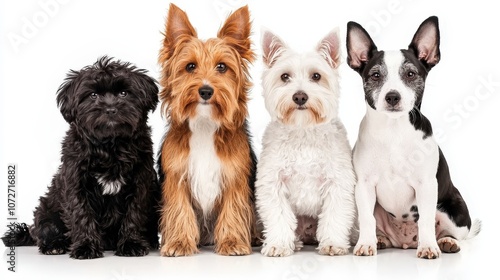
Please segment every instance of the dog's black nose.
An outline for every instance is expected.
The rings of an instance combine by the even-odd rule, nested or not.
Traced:
[[[203,85],[205,86],[200,87],[198,91],[201,98],[205,100],[209,100],[212,97],[213,93],[213,88],[207,85]]]
[[[301,91],[297,91],[292,97],[294,103],[300,106],[305,104],[306,103],[308,99],[308,96],[305,92]]]
[[[386,102],[391,105],[394,106],[398,104],[401,99],[401,95],[397,92],[393,91],[390,91],[385,97]]]
[[[106,114],[111,115],[113,115],[117,113],[117,109],[115,108],[107,108],[106,110]]]

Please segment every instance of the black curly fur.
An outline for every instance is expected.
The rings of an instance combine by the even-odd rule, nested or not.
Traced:
[[[20,244],[27,246],[35,245],[35,242],[31,236],[29,230],[28,226],[24,223],[11,223],[8,227],[9,229],[2,238],[4,245],[9,247],[12,246],[16,246]]]
[[[63,116],[71,125],[62,143],[62,163],[52,182],[46,195],[41,197],[39,206],[34,211],[34,224],[31,228],[30,232],[42,254],[61,254],[69,252],[71,257],[77,259],[89,259],[103,257],[103,250],[114,250],[117,256],[140,256],[148,254],[149,250],[158,248],[158,229],[160,189],[154,166],[151,130],[147,123],[148,113],[156,108],[158,101],[158,88],[155,80],[146,75],[146,71],[108,57],[103,57],[94,64],[86,67],[79,71],[71,71],[66,80],[58,90],[57,101]],[[104,194],[102,182],[118,182],[122,182],[119,190]],[[12,239],[21,241],[16,245],[30,245],[24,227],[19,237]]]

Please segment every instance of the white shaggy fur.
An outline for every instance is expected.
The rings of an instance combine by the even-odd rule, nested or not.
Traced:
[[[204,215],[210,214],[215,201],[221,192],[220,175],[220,170],[221,166],[219,158],[216,154],[213,137],[218,125],[211,120],[210,115],[211,113],[210,106],[199,104],[197,110],[197,117],[190,121],[189,125],[192,132],[190,139],[189,168],[189,174],[192,196],[200,205]]]
[[[121,188],[121,187],[124,183],[123,178],[120,178],[114,181],[110,181],[105,179],[106,178],[99,176],[94,177],[97,179],[99,183],[102,187],[102,194],[105,195],[114,195],[120,192]]]
[[[305,215],[319,219],[316,235],[319,244],[318,253],[328,255],[342,255],[348,252],[351,229],[355,218],[355,208],[354,195],[355,177],[352,164],[351,150],[344,127],[338,118],[338,107],[339,86],[338,82],[339,46],[338,29],[326,36],[318,45],[316,51],[305,54],[297,54],[285,46],[279,38],[270,32],[265,31],[263,37],[264,60],[267,66],[263,74],[263,83],[265,103],[272,120],[268,126],[263,138],[263,148],[257,168],[256,195],[257,210],[264,227],[265,239],[261,253],[268,256],[287,256],[300,247],[300,241],[296,238],[297,215]],[[299,91],[307,94],[308,100],[302,107],[294,103],[293,95]],[[311,78],[314,73],[321,74],[321,79],[315,81]],[[284,72],[291,78],[286,82],[281,79]],[[285,112],[293,110],[289,119],[285,119]],[[319,114],[320,118],[314,117],[311,108]]]

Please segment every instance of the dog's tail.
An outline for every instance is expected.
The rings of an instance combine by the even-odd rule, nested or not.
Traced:
[[[466,239],[470,239],[476,236],[480,233],[482,227],[482,223],[481,220],[477,219],[475,219],[472,223],[471,227],[467,236]]]
[[[5,246],[11,247],[12,246],[31,246],[35,245],[35,240],[31,236],[29,227],[24,223],[12,223],[8,226],[9,230],[5,233],[3,237],[1,238]]]

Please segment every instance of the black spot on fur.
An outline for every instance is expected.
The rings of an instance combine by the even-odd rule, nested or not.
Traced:
[[[418,213],[414,213],[416,214],[413,214],[414,222],[418,222],[419,218],[419,214]]]

